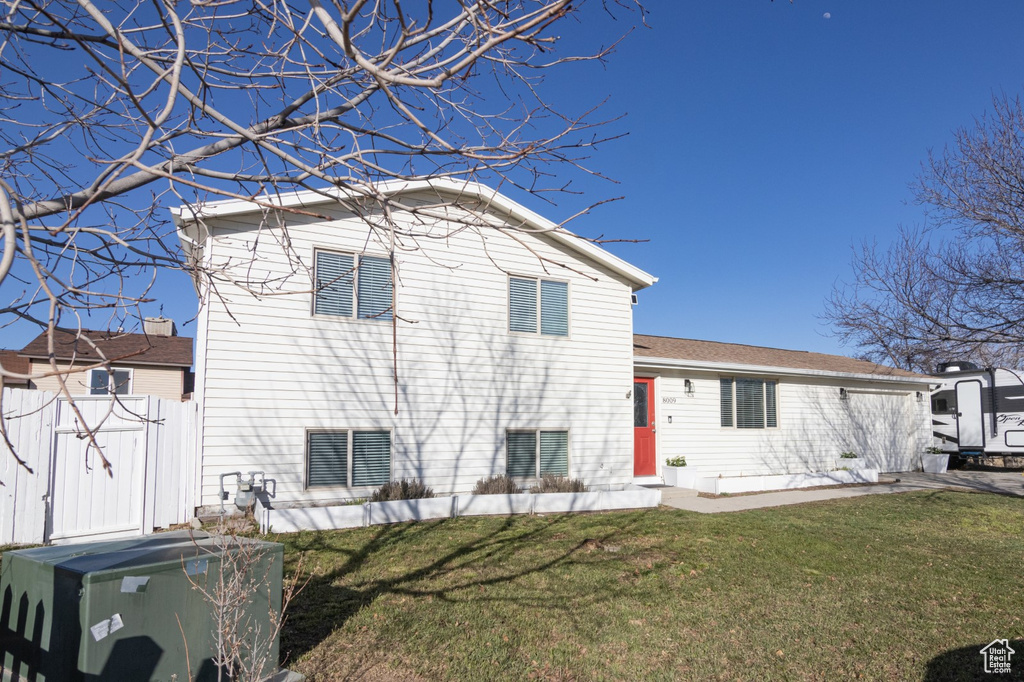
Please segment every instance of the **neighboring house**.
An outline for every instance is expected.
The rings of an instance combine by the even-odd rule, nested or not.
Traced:
[[[57,370],[74,370],[64,375],[66,385],[71,395],[149,395],[181,401],[190,388],[190,370],[193,358],[192,338],[175,336],[173,321],[153,318],[146,319],[147,334],[84,330],[77,333],[55,331],[53,353]],[[18,352],[28,362],[33,376],[54,371],[49,359],[49,336],[44,332]],[[30,382],[28,387],[61,394],[60,380],[55,376],[44,376]],[[110,368],[96,366],[109,360]]]
[[[920,456],[931,443],[930,389],[937,379],[846,357],[735,344],[641,335],[634,335],[636,476],[659,476],[666,458],[684,455],[689,466],[704,474],[729,476],[829,471],[842,452],[851,451],[880,471],[906,471],[920,467]]]
[[[0,350],[0,363],[5,371],[20,375],[27,375],[30,371],[30,363],[28,359],[20,356],[18,350]],[[2,386],[8,388],[28,388],[28,379],[19,377],[10,377],[4,376],[2,379]]]
[[[186,253],[224,282],[213,296],[200,284],[195,398],[201,418],[201,501],[206,508],[218,505],[220,476],[259,469],[276,482],[275,505],[322,503],[364,497],[388,479],[417,478],[440,492],[468,492],[480,478],[505,472],[527,483],[548,472],[580,477],[594,487],[624,486],[632,481],[633,439],[630,422],[633,369],[632,293],[655,282],[655,278],[480,184],[439,181],[388,185],[405,205],[460,204],[439,217],[399,212],[392,217],[421,237],[399,234],[394,264],[397,286],[393,291],[387,232],[370,227],[380,223],[379,207],[311,192],[261,199],[259,203],[231,200],[173,212]],[[471,213],[491,226],[467,229],[458,219]],[[267,210],[274,204],[301,209],[301,213]],[[358,203],[358,216],[342,202]]]

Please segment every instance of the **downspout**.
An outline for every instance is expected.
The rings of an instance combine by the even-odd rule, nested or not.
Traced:
[[[991,408],[991,438],[994,439],[998,437],[998,423],[997,419],[998,415],[997,403],[996,378],[996,368],[990,367],[985,369],[989,373],[990,379],[990,383],[989,387]]]

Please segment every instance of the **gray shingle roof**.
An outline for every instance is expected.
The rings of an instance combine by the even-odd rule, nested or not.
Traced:
[[[129,333],[81,330],[79,334],[86,337],[94,343],[108,360],[125,364],[163,365],[186,367],[191,367],[193,359],[192,339],[188,337],[150,335]],[[77,362],[99,362],[100,356],[88,342],[73,333],[55,330],[55,355],[58,360],[70,360],[74,357]],[[45,331],[22,349],[19,355],[30,358],[47,358],[49,354],[47,336]]]
[[[894,377],[917,378],[935,381],[931,377],[862,360],[842,356],[737,344],[635,334],[634,339],[634,357],[640,358],[645,357],[675,359],[704,362],[811,370],[840,373],[885,375]]]

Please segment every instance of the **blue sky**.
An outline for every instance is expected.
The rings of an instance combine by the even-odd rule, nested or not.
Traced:
[[[559,198],[555,206],[513,192],[510,196],[557,221],[565,219],[590,202],[621,194],[625,198],[569,225],[586,236],[650,239],[649,243],[609,245],[610,250],[659,277],[661,282],[641,293],[634,324],[638,332],[848,354],[818,318],[834,282],[849,277],[851,246],[870,239],[885,245],[898,226],[923,220],[909,189],[930,149],[939,150],[950,141],[952,130],[987,110],[994,94],[1018,94],[1024,84],[1024,2],[1008,0],[978,2],[870,0],[730,0],[649,2],[648,28],[637,27],[602,68],[580,64],[548,80],[554,100],[569,110],[607,98],[605,116],[627,115],[608,129],[628,136],[600,147],[590,164],[620,184],[570,175],[583,196]],[[180,334],[194,335],[195,297],[182,274],[161,274],[157,288],[164,314],[179,321]],[[598,2],[583,6],[600,17],[596,28],[585,22],[565,25],[560,33],[569,44],[593,45],[593,38],[626,29],[637,17],[620,12],[621,23],[609,24]],[[0,330],[0,346],[21,347],[36,334],[27,325]]]

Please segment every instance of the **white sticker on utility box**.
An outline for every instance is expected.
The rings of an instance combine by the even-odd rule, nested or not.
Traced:
[[[90,627],[90,631],[97,642],[120,629],[124,626],[122,619],[120,614],[115,614],[109,618],[99,622]]]

